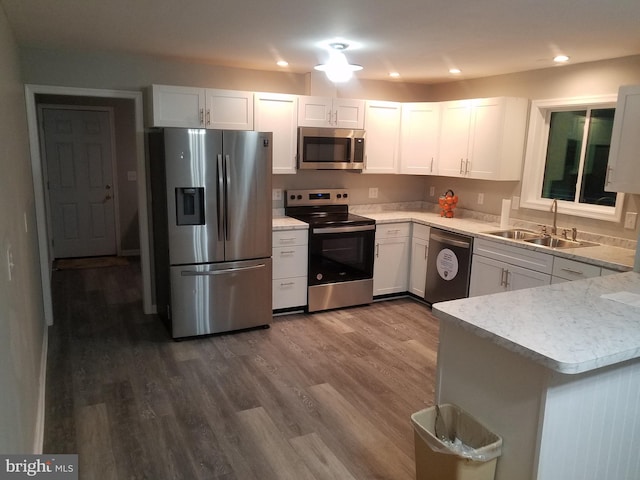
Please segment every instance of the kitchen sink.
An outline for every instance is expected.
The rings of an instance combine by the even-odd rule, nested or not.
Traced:
[[[550,236],[537,237],[539,238],[534,238],[524,239],[525,242],[548,247],[553,248],[574,248],[591,246],[595,246],[599,245],[596,243],[580,241],[575,241],[558,237]]]
[[[517,240],[522,240],[540,238],[542,235],[539,233],[530,230],[522,229],[509,229],[505,230],[496,231],[488,232],[483,232],[487,234],[500,237],[505,238]]]

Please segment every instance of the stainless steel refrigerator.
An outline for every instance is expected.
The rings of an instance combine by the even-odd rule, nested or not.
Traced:
[[[272,316],[272,205],[271,201],[272,133],[173,128],[151,130],[147,135],[151,183],[156,302],[159,314],[167,321],[174,339],[184,337],[231,331],[270,324]]]

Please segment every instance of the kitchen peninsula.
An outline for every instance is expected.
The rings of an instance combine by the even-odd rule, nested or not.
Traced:
[[[627,272],[597,278],[435,304],[432,311],[441,320],[436,399],[437,403],[455,403],[472,414],[503,438],[503,452],[497,467],[495,480],[552,480],[569,479],[600,480],[604,479],[635,480],[640,470],[640,348],[640,272]]]

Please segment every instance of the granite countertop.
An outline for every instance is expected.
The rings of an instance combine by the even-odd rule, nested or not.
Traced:
[[[450,322],[553,370],[565,374],[576,374],[619,363],[640,357],[640,272],[627,272],[607,276],[528,289],[433,304],[433,313],[442,321]],[[626,294],[636,305],[602,297],[606,294]]]
[[[487,231],[500,230],[499,223],[469,218],[444,218],[435,213],[416,210],[400,210],[372,211],[366,207],[355,206],[350,210],[354,213],[362,215],[375,219],[377,224],[404,222],[415,222],[430,226],[443,228],[454,232],[505,244],[516,245],[521,248],[538,251],[560,257],[584,262],[618,271],[627,271],[633,268],[635,257],[635,251],[631,249],[608,245],[573,248],[553,249],[546,247],[514,240],[497,237],[486,234]],[[308,229],[308,225],[301,221],[282,215],[273,216],[273,230],[302,229]]]
[[[518,247],[550,254],[554,256],[581,261],[618,271],[627,271],[633,268],[635,257],[635,251],[631,249],[608,245],[573,248],[553,249],[546,247],[515,240],[498,237],[486,234],[486,232],[501,229],[499,223],[465,218],[444,218],[435,213],[418,211],[395,211],[375,212],[359,211],[355,208],[353,212],[375,219],[377,224],[411,221],[434,227],[440,227],[450,231],[509,245],[517,245]]]

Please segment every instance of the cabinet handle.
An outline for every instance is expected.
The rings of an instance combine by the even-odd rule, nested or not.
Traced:
[[[424,260],[427,260],[427,256],[428,248],[429,247],[425,246],[424,251]]]
[[[505,288],[509,289],[508,288],[510,287],[509,278],[510,274],[509,270],[506,270],[505,281]]]
[[[375,254],[377,259],[379,256],[379,244],[376,244],[376,252]]]
[[[461,159],[460,166],[460,175],[463,175],[464,171],[463,173],[463,167],[464,159]]]
[[[279,286],[284,287],[292,286],[296,283],[292,282],[284,282],[279,284],[281,285]]]
[[[568,268],[562,268],[561,270],[572,274],[579,275],[584,275],[584,272],[575,270]]]
[[[210,109],[207,109],[206,120],[207,127],[208,126],[210,126],[211,122],[211,118]]]
[[[331,125],[332,123],[332,113],[330,110],[328,113],[328,124]]]
[[[291,255],[295,253],[295,251],[283,251],[279,253],[281,254],[281,256],[287,255]]]
[[[507,272],[507,270],[503,268],[501,270],[501,277],[500,286],[502,286],[506,287],[506,282],[505,275]]]
[[[295,241],[295,238],[281,238],[279,241],[279,243],[286,243]]]
[[[469,163],[468,158],[465,163],[465,175],[467,175],[469,170],[469,166],[470,162]]]
[[[200,125],[204,125],[204,108],[201,108],[200,111]]]
[[[338,112],[336,109],[334,117],[335,118],[334,122],[334,126],[335,124],[337,127],[338,121]]]
[[[433,164],[434,160],[432,156],[430,164],[430,172],[433,173]]]

